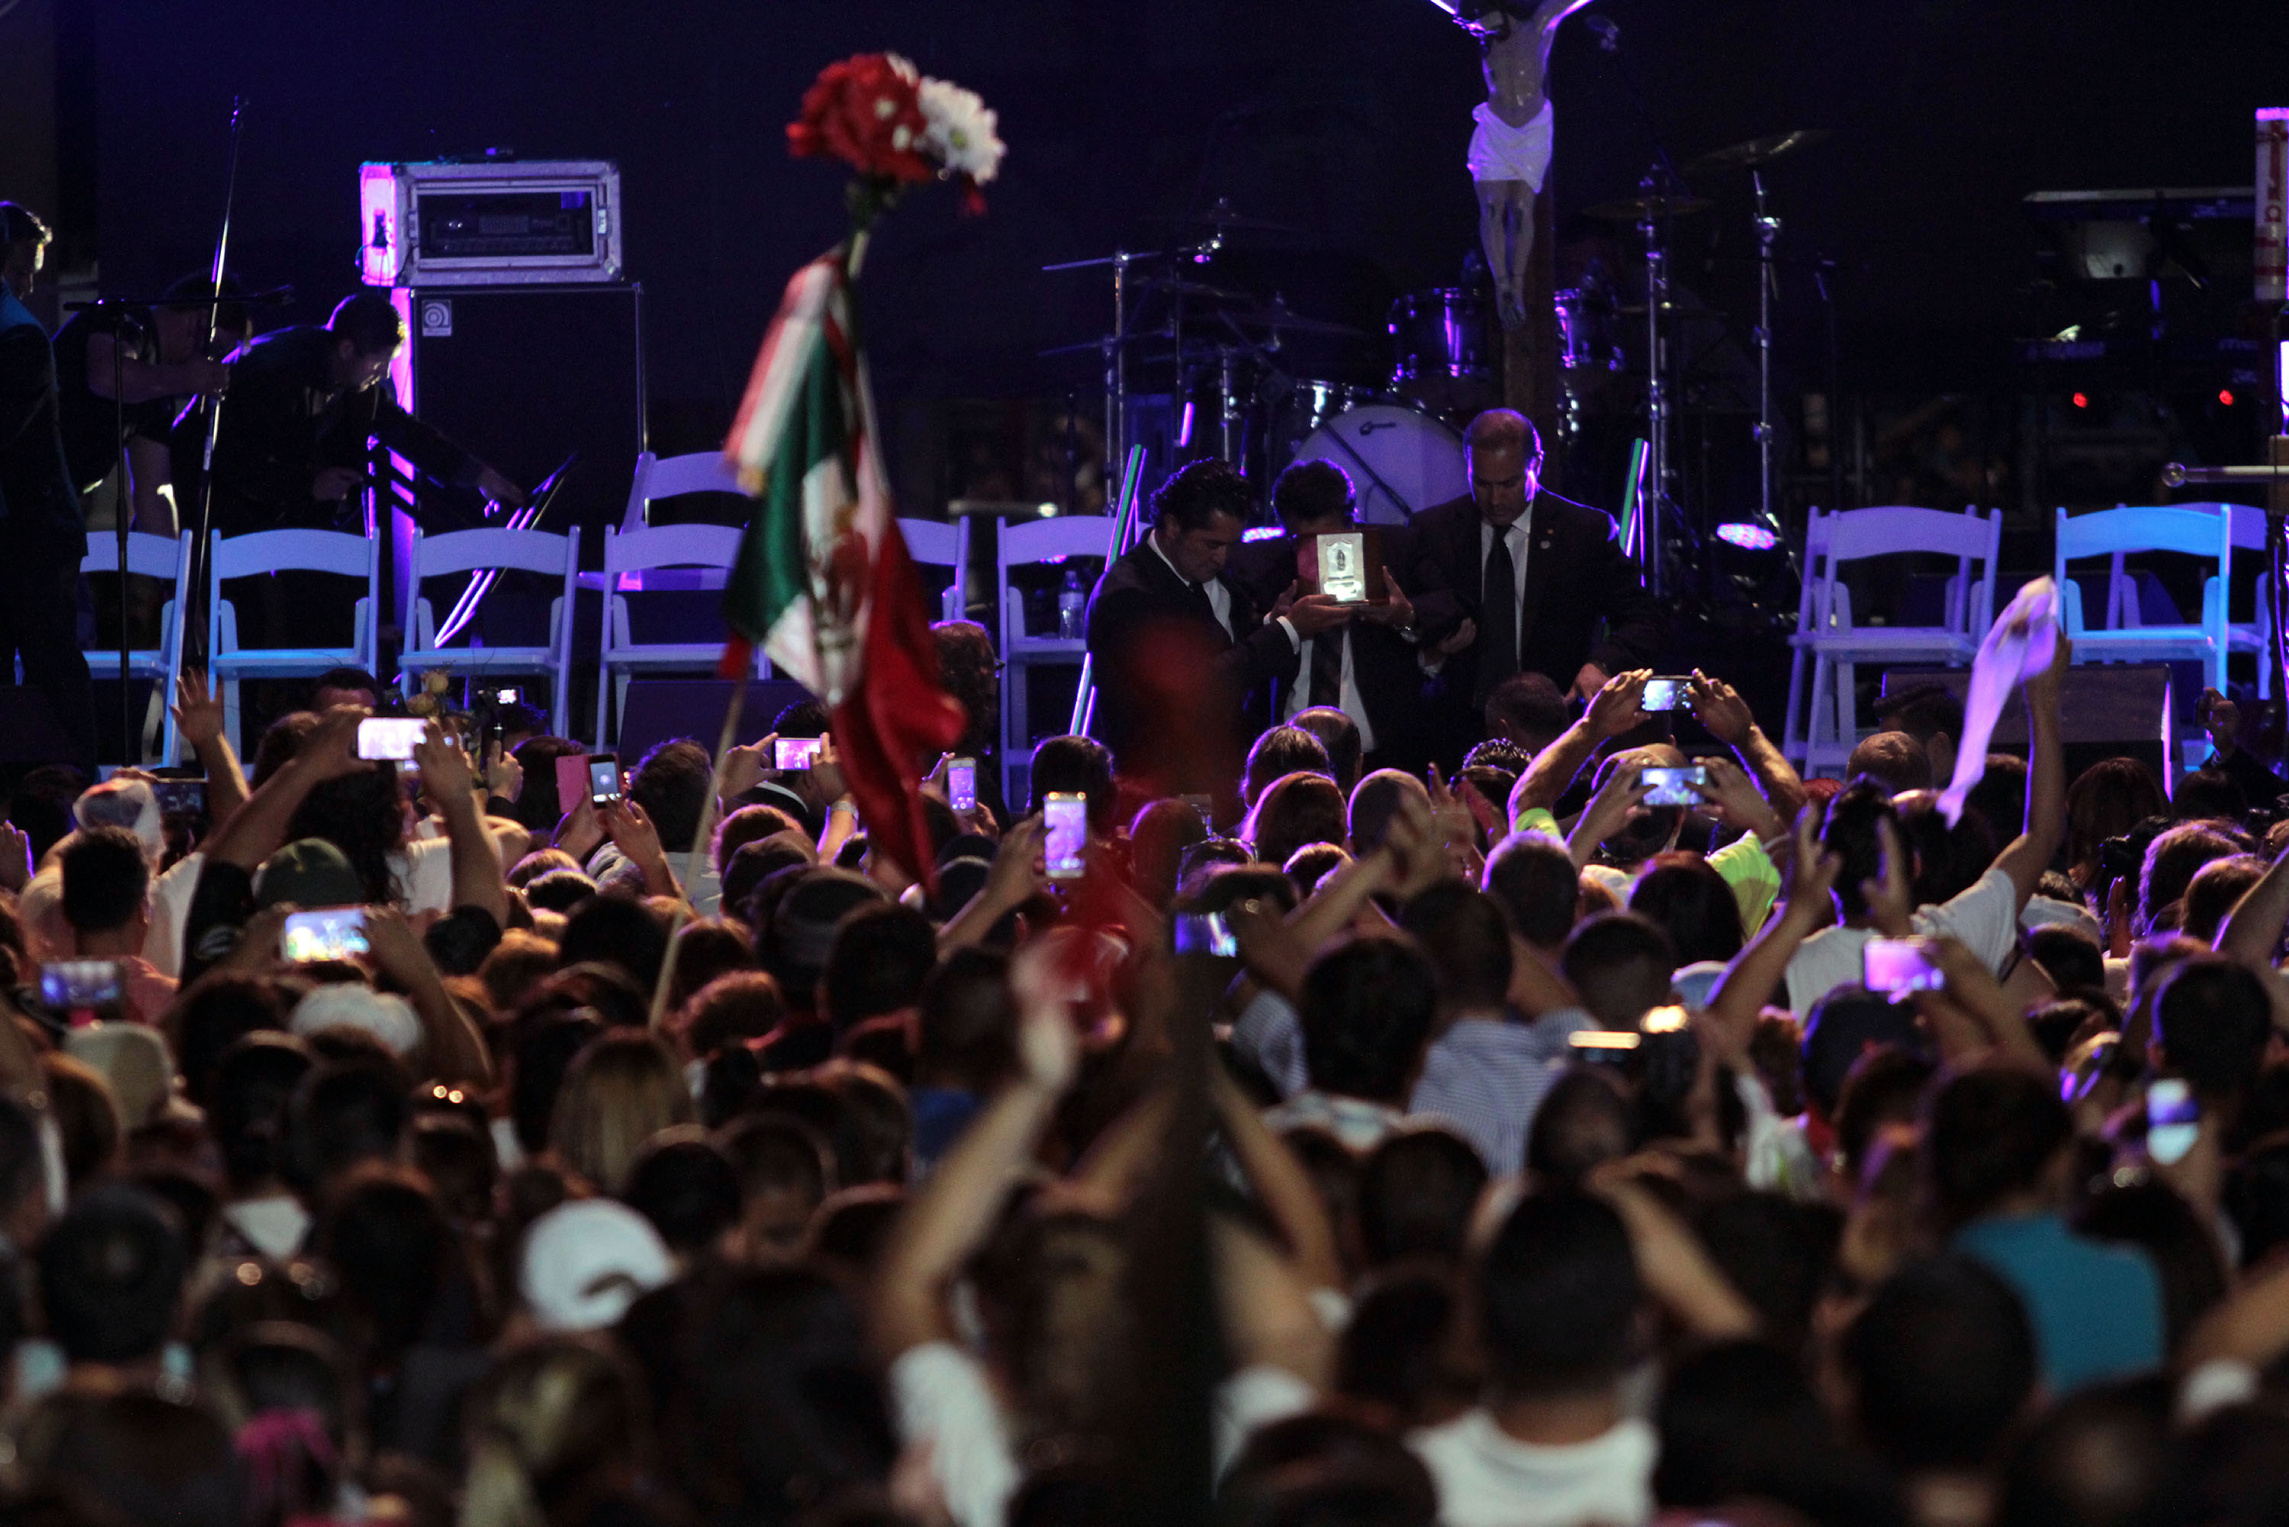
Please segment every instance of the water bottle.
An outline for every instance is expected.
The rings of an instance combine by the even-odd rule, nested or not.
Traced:
[[[1079,579],[1078,570],[1069,568],[1058,597],[1058,634],[1061,639],[1077,640],[1082,638],[1086,596]]]

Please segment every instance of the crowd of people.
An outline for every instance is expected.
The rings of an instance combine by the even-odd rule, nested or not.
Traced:
[[[56,1527],[836,1523],[1031,1527],[1207,1518],[1286,1527],[1509,1527],[1539,1523],[2264,1524],[2289,1512],[2289,989],[2276,969],[2289,916],[2289,828],[2266,826],[2254,759],[2163,783],[2127,757],[2067,777],[2058,726],[2058,662],[2026,682],[2029,756],[1996,756],[1956,820],[1931,789],[1964,726],[1938,691],[1895,711],[1840,781],[1799,779],[1722,676],[1693,673],[1676,711],[1646,710],[1649,670],[1617,672],[1525,745],[1498,735],[1451,773],[1376,768],[1342,708],[1304,705],[1254,739],[1232,799],[1150,795],[1087,736],[1039,743],[1025,801],[955,810],[940,768],[923,786],[931,866],[875,854],[828,740],[810,769],[774,770],[773,740],[828,732],[813,703],[721,761],[687,740],[648,752],[615,798],[559,798],[560,737],[485,748],[434,720],[409,767],[357,756],[372,680],[335,674],[241,763],[197,674],[177,708],[204,775],[203,807],[133,769],[91,786],[60,769],[27,778],[0,833],[0,1338],[6,1519]],[[961,623],[939,629],[950,681],[990,718],[991,644]],[[1085,870],[1053,875],[1042,820],[1052,794],[1086,802]],[[1697,752],[1696,805],[1658,804],[1645,771],[1685,764]]]

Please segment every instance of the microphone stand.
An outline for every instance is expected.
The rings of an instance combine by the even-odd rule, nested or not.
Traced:
[[[124,380],[125,348],[121,331],[115,329],[112,335],[112,369],[115,437],[119,451],[119,479],[114,528],[120,603],[118,617],[117,648],[121,704],[123,764],[132,762],[127,750],[137,734],[133,722],[130,671],[131,632],[128,593],[130,523],[133,505],[133,469],[125,419]],[[218,308],[225,303],[278,300],[284,289],[246,297],[227,296],[134,298],[110,297],[66,303],[66,311],[137,311],[164,306],[176,308],[204,307],[208,310],[207,348],[211,349]],[[177,612],[181,629],[187,636],[192,624],[189,609]],[[172,696],[160,695],[161,705],[171,704]],[[185,581],[186,600],[194,580]],[[178,761],[170,758],[162,762],[170,766]],[[220,275],[214,282],[219,293]]]
[[[207,549],[212,503],[212,465],[219,433],[221,398],[210,398],[206,404],[197,522],[191,552],[194,573],[186,588],[186,600],[202,618],[192,619],[192,611],[183,611],[182,640],[186,655],[196,655],[203,665],[204,600],[207,590]],[[219,302],[230,233],[240,155],[245,96],[234,96],[224,213],[211,267],[211,288]],[[215,309],[210,306],[203,350],[212,346],[215,328]]]

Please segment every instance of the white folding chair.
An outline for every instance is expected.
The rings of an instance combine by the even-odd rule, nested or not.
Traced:
[[[1814,510],[1808,529],[1798,630],[1794,635],[1789,710],[1784,732],[1784,754],[1809,776],[1824,769],[1841,772],[1858,740],[1856,674],[1857,662],[1968,664],[1993,620],[2001,511],[1952,513],[1913,507],[1881,507],[1824,514]],[[1903,553],[1955,557],[1958,569],[1947,581],[1942,625],[1914,627],[1855,624],[1849,589],[1838,575],[1842,564]]]
[[[651,505],[656,501],[696,492],[743,494],[734,470],[719,451],[698,452],[662,458],[647,450],[638,456],[627,507],[621,527],[622,533],[629,534],[651,527]]]
[[[2277,661],[2275,643],[2277,627],[2273,611],[2273,579],[2269,560],[2268,515],[2264,509],[2244,504],[2177,506],[2216,508],[2228,514],[2231,526],[2231,546],[2238,565],[2241,553],[2253,554],[2260,570],[2255,578],[2253,620],[2244,624],[2227,619],[2228,653],[2249,653],[2255,655],[2257,696],[2261,699],[2272,698]],[[2228,602],[2235,579],[2230,574],[2225,586]]]
[[[623,711],[633,673],[713,671],[722,655],[724,642],[640,643],[633,636],[627,589],[657,586],[650,576],[630,580],[626,575],[649,575],[664,567],[693,570],[683,588],[721,588],[738,554],[743,533],[737,528],[712,524],[684,524],[617,533],[606,527],[603,552],[605,605],[597,691],[596,750],[604,753],[613,718]]]
[[[224,539],[218,532],[210,535],[209,680],[222,689],[226,730],[236,748],[240,742],[240,682],[253,678],[315,677],[337,667],[352,667],[371,673],[377,665],[380,540],[329,531],[283,528]],[[364,581],[365,593],[354,602],[352,642],[347,647],[241,648],[236,608],[222,596],[222,585],[229,580],[265,575],[281,571],[323,572]]]
[[[127,539],[127,574],[169,581],[173,591],[160,607],[158,647],[128,649],[128,677],[150,679],[155,686],[142,731],[141,757],[167,767],[177,763],[179,738],[171,704],[182,664],[181,618],[188,605],[192,534],[188,529],[173,538],[131,531]],[[82,575],[120,573],[119,548],[113,531],[88,532],[87,547],[81,566]],[[119,647],[102,645],[102,631],[97,632],[99,645],[83,652],[96,679],[116,678],[119,672]],[[159,745],[154,761],[151,749],[155,720]],[[127,591],[123,585],[120,598],[125,604]]]
[[[2227,659],[2233,643],[2227,617],[2233,546],[2233,515],[2220,503],[2170,506],[2130,506],[2072,516],[2062,507],[2056,511],[2055,575],[2061,591],[2064,630],[2074,643],[2074,663],[2193,661],[2201,664],[2204,684],[2225,693]],[[2134,581],[2123,570],[2128,555],[2166,551],[2206,562],[2200,614],[2196,623],[2145,625]],[[2096,628],[2087,622],[2081,587],[2069,579],[2069,561],[2094,557],[2109,558],[2107,623]],[[2206,740],[2183,743],[2182,766],[2197,768],[2209,745]]]
[[[408,561],[400,665],[402,691],[410,699],[427,671],[482,675],[546,673],[552,684],[551,730],[565,736],[568,723],[572,633],[580,535],[577,526],[564,534],[493,527],[429,536],[415,532]],[[545,646],[483,646],[473,636],[468,646],[441,646],[432,605],[422,594],[423,580],[463,573],[475,575],[487,572],[526,571],[562,579],[561,592],[551,600]]]
[[[1027,633],[1022,589],[1011,587],[1011,568],[1074,557],[1105,558],[1115,522],[1107,516],[1078,515],[1030,521],[1005,522],[1000,526],[997,544],[997,578],[1003,682],[1001,687],[1003,716],[1002,759],[1005,800],[1022,800],[1034,742],[1028,716],[1027,677],[1031,667],[1049,665],[1080,666],[1086,653],[1085,639]]]
[[[971,520],[965,516],[949,522],[900,517],[897,522],[914,564],[951,569],[951,582],[941,597],[940,620],[951,621],[966,619],[966,586]]]

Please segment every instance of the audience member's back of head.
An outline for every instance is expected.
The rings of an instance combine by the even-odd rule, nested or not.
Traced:
[[[1427,787],[1413,775],[1394,769],[1379,769],[1365,776],[1352,791],[1348,804],[1349,849],[1356,855],[1364,855],[1379,848],[1407,798],[1413,797],[1427,807],[1430,802]]]
[[[1630,912],[1601,913],[1584,921],[1566,938],[1560,968],[1590,1014],[1608,1029],[1634,1030],[1646,1012],[1669,1001],[1677,961],[1667,935],[1652,921]]]
[[[1598,1199],[1564,1189],[1536,1191],[1524,1197],[1486,1247],[1479,1268],[1480,1315],[1489,1373],[1499,1393],[1511,1398],[1557,1398],[1600,1394],[1619,1380],[1626,1361],[1640,1293],[1639,1274],[1626,1229],[1616,1211]]]
[[[566,1011],[549,1007],[520,1019],[514,1033],[514,1056],[510,1082],[510,1113],[516,1139],[527,1157],[536,1157],[547,1149],[550,1123],[563,1080],[575,1056],[605,1028],[593,1010]]]
[[[343,1301],[366,1353],[379,1357],[403,1352],[425,1336],[434,1306],[449,1276],[455,1243],[450,1223],[421,1178],[410,1173],[374,1167],[347,1185],[330,1204],[317,1229],[315,1243],[339,1281]]]
[[[842,919],[834,931],[823,975],[825,1009],[838,1031],[845,1031],[868,1019],[913,1008],[937,958],[936,931],[921,912],[892,902],[858,908]]]
[[[2256,1080],[2272,1035],[2271,1004],[2257,975],[2223,955],[2191,954],[2164,975],[2155,1003],[2155,1065],[2185,1080],[2203,1098],[2222,1100],[2244,1093]]]
[[[565,966],[587,962],[601,962],[619,967],[648,992],[656,981],[667,949],[668,937],[658,918],[640,901],[620,895],[596,895],[580,903],[570,911],[558,941],[560,963]]]
[[[2159,779],[2145,762],[2131,757],[2114,757],[2093,764],[2074,779],[2067,793],[2068,836],[2065,861],[2078,872],[2087,866],[2094,867],[2103,841],[2130,833],[2140,823],[2167,813],[2170,804]]]
[[[626,797],[644,810],[653,823],[663,849],[671,854],[690,852],[704,811],[713,765],[707,749],[688,738],[662,742],[650,749],[627,779]]]
[[[833,948],[836,931],[843,919],[860,908],[887,901],[880,887],[851,871],[829,868],[802,871],[789,880],[765,924],[757,930],[759,963],[779,980],[783,996],[793,1010],[808,1013],[814,1009],[818,984]],[[758,897],[776,886],[774,879],[758,889]]]
[[[1539,753],[1567,729],[1573,719],[1567,701],[1554,682],[1538,672],[1524,672],[1502,680],[1489,695],[1484,707],[1489,732],[1504,735],[1531,752]]]
[[[225,1173],[233,1189],[246,1192],[286,1173],[289,1111],[296,1090],[315,1064],[305,1045],[283,1033],[259,1033],[246,1036],[226,1049],[213,1067],[206,1122],[222,1158]]]
[[[1133,876],[1137,892],[1153,905],[1164,909],[1175,895],[1182,851],[1207,838],[1208,830],[1193,804],[1179,799],[1163,798],[1146,804],[1132,820],[1129,830]]]
[[[204,1401],[169,1398],[144,1388],[89,1387],[52,1393],[23,1417],[16,1433],[18,1462],[28,1476],[45,1484],[59,1513],[9,1510],[10,1521],[73,1527],[139,1527],[146,1523],[165,1523],[169,1527],[242,1527],[246,1523],[245,1484],[230,1430]]]
[[[2155,1520],[2175,1462],[2168,1388],[2158,1378],[2090,1386],[2057,1402],[2017,1439],[2004,1466],[1998,1522],[2011,1527],[2135,1527]]]
[[[136,1364],[155,1357],[173,1329],[189,1263],[180,1224],[172,1210],[142,1189],[106,1183],[81,1191],[51,1228],[39,1251],[40,1292],[49,1334],[71,1363]]]
[[[1848,1073],[1872,1047],[1890,1044],[1919,1053],[1928,1049],[1913,1008],[1856,984],[1834,988],[1816,1001],[1805,1016],[1800,1045],[1805,1089],[1812,1104],[1821,1116],[1833,1121]]]
[[[2242,851],[2243,844],[2210,823],[2187,822],[2161,833],[2146,849],[2137,895],[2138,927],[2149,930],[2156,928],[2156,916],[2182,899],[2198,872],[2214,860],[2229,858]]]
[[[1264,731],[1251,746],[1243,771],[1242,787],[1243,801],[1253,808],[1273,783],[1295,773],[1306,772],[1333,779],[1332,764],[1326,748],[1317,736],[1292,725],[1278,725]]]
[[[319,1065],[297,1087],[289,1108],[289,1164],[299,1184],[310,1194],[322,1193],[329,1183],[362,1163],[395,1161],[411,1118],[410,1079],[387,1057],[378,1054],[350,1062]]]
[[[1460,881],[1445,881],[1417,895],[1401,910],[1400,927],[1415,939],[1432,965],[1440,1007],[1450,1015],[1466,1013],[1483,1018],[1498,1017],[1506,1010],[1513,963],[1509,928],[1498,901]]]
[[[1950,1229],[1991,1211],[2008,1199],[2037,1190],[2052,1162],[2073,1138],[2072,1119],[2049,1076],[2006,1066],[1979,1066],[1946,1077],[1925,1101],[1924,1159],[1934,1208]]]
[[[2238,854],[2209,862],[2196,873],[2184,892],[2180,932],[2203,943],[2212,943],[2235,906],[2263,875],[2268,861],[2254,854]]]
[[[1034,748],[1029,779],[1030,798],[1026,815],[1040,816],[1050,793],[1079,794],[1086,796],[1090,832],[1107,837],[1116,824],[1118,800],[1111,753],[1105,745],[1085,736],[1069,735],[1045,739]]]
[[[1433,1527],[1439,1519],[1437,1487],[1424,1463],[1396,1436],[1361,1419],[1321,1411],[1273,1422],[1253,1432],[1223,1481],[1217,1520],[1248,1527]]]
[[[1931,761],[1922,744],[1904,732],[1879,732],[1871,737],[1862,737],[1844,766],[1844,778],[1857,779],[1863,776],[1880,782],[1895,796],[1910,790],[1929,790],[1932,786]]]
[[[1461,1258],[1474,1206],[1488,1178],[1488,1170],[1473,1147],[1451,1131],[1440,1127],[1415,1127],[1392,1133],[1367,1154],[1360,1166],[1357,1217],[1361,1243],[1369,1266],[1382,1266],[1412,1256],[1452,1262]]]
[[[1537,1184],[1578,1188],[1600,1163],[1628,1156],[1636,1148],[1638,1129],[1634,1111],[1617,1082],[1587,1066],[1574,1066],[1560,1074],[1545,1094],[1530,1123],[1524,1164]]]
[[[1987,1466],[2034,1392],[2037,1374],[2034,1337],[2019,1299],[2001,1279],[1970,1258],[1952,1255],[1908,1265],[1881,1285],[1844,1335],[1842,1351],[1860,1437],[1884,1459],[1902,1472],[1979,1470]]]
[[[1295,772],[1279,778],[1260,791],[1241,834],[1252,845],[1259,861],[1282,866],[1298,850],[1308,844],[1341,844],[1347,836],[1346,804],[1341,790],[1322,772]]]
[[[626,1182],[623,1198],[649,1220],[671,1250],[683,1257],[696,1257],[713,1248],[723,1234],[739,1222],[741,1203],[737,1173],[726,1155],[693,1125],[658,1134],[641,1149]]]
[[[1545,952],[1558,950],[1573,927],[1580,899],[1580,874],[1564,844],[1547,834],[1529,831],[1511,834],[1490,851],[1483,873],[1483,889],[1502,906],[1514,930],[1526,942]]]
[[[1433,975],[1426,957],[1410,943],[1396,938],[1358,937],[1336,945],[1313,962],[1305,976],[1297,1007],[1306,1067],[1314,1089],[1400,1106],[1419,1067],[1434,1013]]]
[[[1347,797],[1359,779],[1362,763],[1362,743],[1358,725],[1346,712],[1335,706],[1314,706],[1301,711],[1290,720],[1290,725],[1317,738],[1326,750],[1331,776]]]
[[[1685,1357],[1670,1375],[1654,1418],[1660,1434],[1659,1460],[1653,1478],[1655,1496],[1664,1507],[1717,1508],[1747,1498],[1778,1502],[1815,1521],[1848,1521],[1873,1527],[1898,1520],[1879,1475],[1837,1446],[1826,1415],[1796,1360],[1761,1341],[1734,1341],[1706,1347]]]
[[[696,1112],[682,1069],[662,1040],[645,1030],[612,1029],[598,1036],[577,1054],[565,1074],[550,1121],[549,1143],[560,1159],[606,1193],[620,1193],[644,1143],[663,1128],[695,1122]]]
[[[925,1085],[957,1088],[980,1094],[990,1091],[1008,1072],[1015,1062],[1016,1011],[1007,986],[1007,959],[993,951],[972,947],[951,951],[925,982],[921,994],[916,1078]]]
[[[2079,927],[2052,922],[2026,931],[2027,949],[2061,993],[2105,991],[2104,952],[2096,939]]]
[[[1654,856],[1631,889],[1628,909],[1658,926],[1667,934],[1679,966],[1705,961],[1728,963],[1739,953],[1743,943],[1739,903],[1720,873],[1697,853],[1671,851]]]

